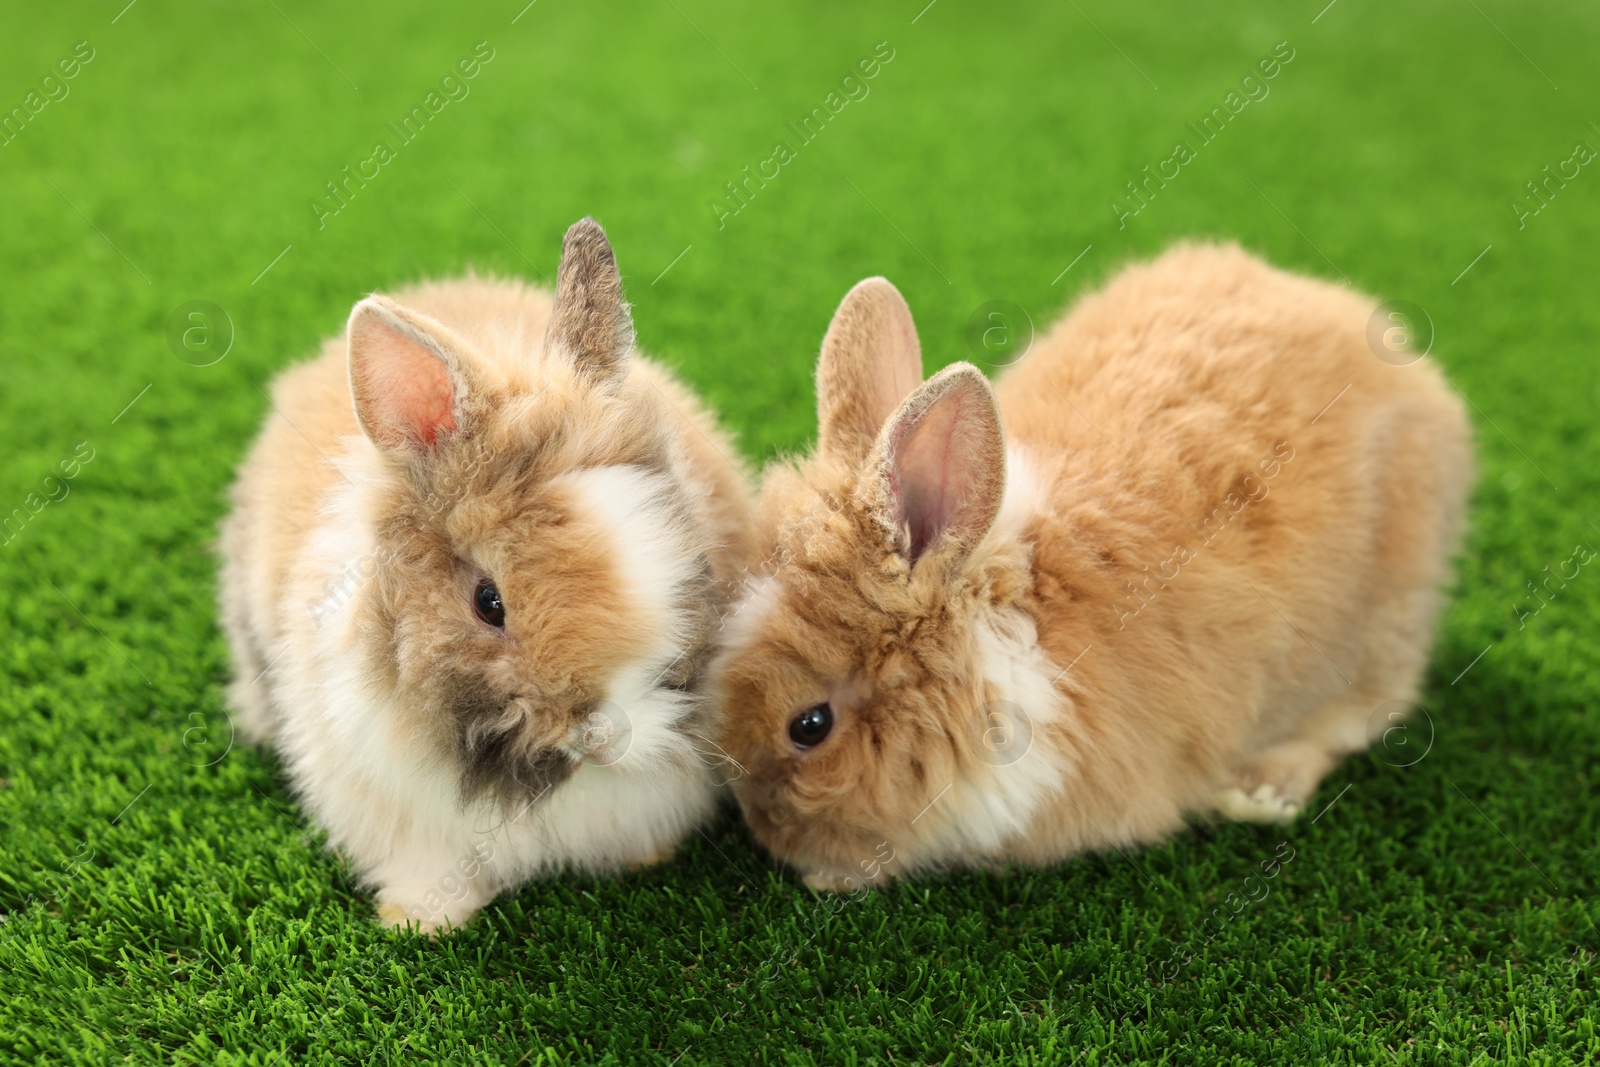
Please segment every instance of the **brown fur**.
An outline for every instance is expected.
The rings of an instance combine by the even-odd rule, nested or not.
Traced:
[[[717,668],[725,749],[749,771],[734,784],[755,836],[818,883],[836,886],[957,861],[1054,862],[1083,849],[1157,840],[1182,825],[1185,813],[1211,811],[1220,790],[1266,787],[1289,806],[1303,803],[1336,760],[1366,743],[1373,710],[1417,693],[1470,484],[1469,429],[1460,404],[1430,361],[1397,368],[1374,358],[1363,333],[1374,302],[1347,290],[1274,270],[1233,247],[1185,246],[1128,271],[1075,308],[996,387],[1007,440],[1025,454],[1038,493],[1021,508],[975,544],[957,528],[919,561],[881,458],[941,376],[912,395],[881,429],[867,460],[823,437],[816,454],[769,472],[758,509],[758,554],[769,583],[756,589]],[[981,673],[979,618],[1026,619],[1054,678],[1055,707],[1022,707],[1032,744],[1017,762],[997,762],[984,740],[1003,694]],[[981,456],[997,447],[980,422],[958,461],[969,465],[961,507],[991,507]],[[795,712],[831,698],[836,724],[826,742],[798,751],[786,735]],[[1031,797],[1026,822],[974,847],[999,805]],[[819,371],[819,412],[862,410],[829,391],[846,379]]]

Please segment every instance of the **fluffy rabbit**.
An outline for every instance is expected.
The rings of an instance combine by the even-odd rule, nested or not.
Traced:
[[[819,443],[813,455],[769,472],[758,506],[756,557],[766,559],[731,618],[713,673],[723,749],[746,769],[733,785],[755,836],[820,888],[846,888],[925,869],[968,863],[1053,863],[1082,850],[1154,841],[1182,826],[1187,813],[1259,820],[1292,819],[1335,763],[1393,725],[1382,706],[1417,696],[1471,485],[1469,426],[1458,399],[1427,360],[1400,367],[1376,358],[1364,335],[1376,302],[1336,286],[1278,272],[1234,247],[1186,246],[1124,273],[1081,305],[992,386],[974,366],[956,363],[924,382],[914,322],[898,292],[882,278],[863,281],[842,301],[824,340],[817,373]]]
[[[613,253],[601,228],[586,218],[567,232],[554,296],[515,282],[469,279],[421,285],[392,299],[375,295],[356,304],[346,334],[277,380],[268,421],[241,471],[222,533],[221,609],[237,675],[229,693],[240,733],[278,748],[295,790],[335,847],[376,892],[380,921],[431,928],[464,922],[500,890],[553,867],[610,868],[656,861],[712,812],[717,792],[702,684],[717,621],[750,536],[750,484],[707,411],[666,373],[630,352],[634,335]]]

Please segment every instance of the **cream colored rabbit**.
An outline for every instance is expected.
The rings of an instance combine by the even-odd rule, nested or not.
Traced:
[[[375,295],[356,305],[346,336],[329,341],[320,358],[286,372],[273,388],[273,412],[242,469],[222,536],[221,612],[236,664],[230,696],[241,732],[281,751],[295,792],[358,874],[376,888],[380,919],[429,929],[466,920],[501,889],[556,867],[611,868],[658,859],[712,812],[716,793],[701,684],[725,590],[731,589],[749,528],[747,477],[728,460],[736,454],[700,404],[662,370],[631,353],[633,333],[612,251],[598,225],[584,219],[566,235],[555,296],[517,283],[471,279],[423,285],[391,299]]]
[[[733,784],[755,836],[818,886],[849,887],[922,869],[972,862],[1053,863],[1082,850],[1160,840],[1193,813],[1272,821],[1294,817],[1334,763],[1392,725],[1379,706],[1417,695],[1472,480],[1468,425],[1461,404],[1430,361],[1395,367],[1375,357],[1364,336],[1375,302],[1346,289],[1276,271],[1234,247],[1186,246],[1126,272],[1082,303],[992,387],[975,367],[957,363],[923,382],[917,337],[905,301],[881,278],[862,282],[844,299],[824,340],[817,376],[820,433],[815,454],[769,473],[759,504],[757,557],[768,561],[738,608],[714,671],[724,747],[748,772]]]

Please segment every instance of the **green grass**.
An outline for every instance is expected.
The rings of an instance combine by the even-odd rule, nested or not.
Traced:
[[[1600,569],[1587,568],[1539,615],[1518,624],[1528,582],[1600,540],[1596,256],[1600,243],[1600,167],[1590,163],[1520,230],[1510,200],[1581,141],[1600,148],[1592,4],[1355,0],[1213,5],[844,4],[566,3],[437,4],[171,3],[15,6],[0,37],[0,107],[9,111],[82,39],[96,56],[0,153],[0,515],[10,515],[82,441],[94,458],[0,550],[0,1060],[7,1062],[566,1062],[1595,1063],[1596,1033]],[[1051,870],[966,874],[894,887],[831,912],[773,864],[729,816],[667,866],[621,880],[555,879],[502,898],[468,929],[436,943],[382,932],[340,861],[317,850],[271,756],[228,745],[211,543],[226,483],[266,409],[260,385],[338,326],[360,294],[466,268],[550,276],[562,230],[584,213],[600,217],[618,248],[643,343],[706,393],[759,461],[812,435],[811,360],[835,302],[861,276],[883,272],[903,287],[919,319],[929,367],[972,355],[967,322],[989,300],[1020,304],[1039,326],[1121,263],[1187,235],[1230,236],[1284,265],[1420,304],[1436,326],[1435,353],[1474,405],[1482,472],[1458,600],[1445,621],[1427,696],[1426,757],[1351,759],[1321,790],[1315,824],[1210,827],[1138,854],[1086,857]],[[496,51],[470,87],[320,230],[310,202],[482,40]],[[1252,103],[1122,230],[1108,204],[1146,164],[1154,165],[1281,40],[1296,54]],[[709,204],[883,40],[895,51],[870,85],[721,230]],[[223,306],[237,334],[226,359],[196,368],[168,350],[168,315],[197,298]],[[1284,842],[1295,856],[1214,939],[1193,930]]]

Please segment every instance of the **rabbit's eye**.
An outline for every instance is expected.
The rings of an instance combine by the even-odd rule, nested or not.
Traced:
[[[493,582],[487,579],[481,579],[477,585],[473,595],[473,607],[478,618],[489,625],[503,629],[505,624],[505,609],[499,592]]]
[[[824,740],[830,732],[833,724],[833,718],[831,708],[827,702],[807,709],[798,714],[790,723],[789,732],[792,741],[800,748],[810,748]]]

